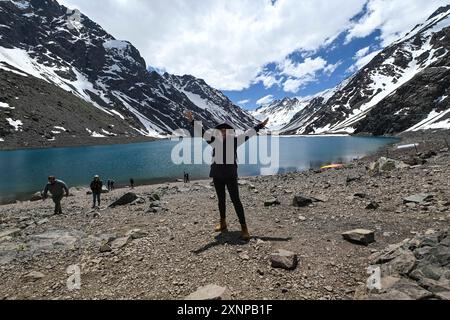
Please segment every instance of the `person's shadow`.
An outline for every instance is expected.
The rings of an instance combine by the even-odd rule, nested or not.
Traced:
[[[226,232],[222,233],[215,237],[215,241],[208,244],[197,250],[191,252],[197,255],[207,251],[215,247],[227,244],[233,246],[240,246],[245,245],[249,243],[249,241],[245,241],[240,238],[241,232],[236,231],[234,232]],[[250,239],[258,239],[263,241],[282,242],[287,242],[293,239],[290,237],[286,238],[268,237],[262,237],[254,236]]]

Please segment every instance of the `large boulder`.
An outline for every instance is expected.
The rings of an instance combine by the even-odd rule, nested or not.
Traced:
[[[371,260],[371,270],[378,270],[376,278],[374,273],[369,279],[365,294],[358,298],[368,299],[421,300],[431,299],[450,300],[450,235],[449,231],[443,231],[437,232],[433,230],[429,230],[424,235],[418,235],[412,239],[408,239],[398,244],[389,246],[387,249],[374,255]],[[382,285],[376,287],[376,293],[370,285],[377,279],[382,280],[374,282]]]
[[[139,198],[138,197],[135,193],[130,192],[128,193],[127,193],[121,197],[116,201],[109,206],[111,208],[113,208],[117,206],[121,206],[125,205],[130,204]]]
[[[272,267],[275,268],[283,269],[288,270],[294,270],[297,268],[298,264],[298,256],[294,253],[286,250],[280,249],[278,251],[272,254],[271,253],[270,259]]]
[[[208,285],[200,288],[195,292],[187,296],[185,300],[204,301],[227,300],[231,299],[230,298],[229,293],[227,288],[212,284],[213,285]]]
[[[378,174],[380,173],[392,171],[398,169],[403,169],[411,167],[407,164],[401,161],[396,160],[383,157],[382,157],[373,163],[369,166],[369,173],[374,174]]]
[[[374,231],[362,229],[356,229],[343,233],[342,235],[344,239],[353,243],[362,244],[367,246],[368,245],[374,242],[375,242],[375,235]]]

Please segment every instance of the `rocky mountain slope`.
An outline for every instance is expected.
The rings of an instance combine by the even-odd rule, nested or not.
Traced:
[[[450,128],[450,100],[448,100],[450,84],[450,6],[441,8],[422,24],[418,25],[407,35],[383,50],[373,60],[354,75],[338,86],[331,97],[315,96],[309,104],[293,117],[290,123],[280,130],[285,133],[293,134],[352,133],[368,133],[377,135],[392,134],[412,130]]]
[[[131,131],[140,135],[159,137],[169,134],[176,129],[190,127],[182,115],[187,108],[191,110],[209,127],[219,122],[230,121],[241,127],[248,127],[256,122],[249,114],[235,106],[226,98],[201,80],[189,77],[190,86],[182,89],[173,85],[173,79],[169,76],[164,77],[156,72],[148,72],[146,63],[136,48],[130,42],[117,40],[98,25],[77,10],[70,10],[54,1],[30,0],[1,0],[0,5],[0,68],[3,72],[14,73],[23,77],[35,77],[67,91],[82,99],[116,120],[125,122]],[[36,121],[31,129],[40,131],[44,128]],[[14,87],[21,86],[21,80],[17,79]],[[5,100],[1,103],[11,104],[11,100]],[[9,138],[2,135],[1,139],[5,140]],[[13,89],[11,96],[17,96]],[[197,96],[199,90],[205,93]],[[19,122],[24,119],[14,119]],[[16,109],[21,109],[20,104]]]
[[[295,98],[286,98],[282,100],[277,100],[269,104],[263,106],[250,113],[256,118],[262,121],[265,119],[269,118],[270,120],[268,127],[272,130],[276,131],[281,129],[290,123],[291,119],[299,112],[305,108],[309,104],[309,99],[302,100]]]

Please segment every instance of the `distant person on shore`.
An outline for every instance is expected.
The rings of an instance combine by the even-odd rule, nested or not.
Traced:
[[[103,185],[103,183],[98,175],[96,175],[90,185],[90,188],[92,192],[93,196],[93,207],[91,208],[96,208],[96,204],[98,203],[98,207],[100,207],[101,200],[101,196]]]
[[[130,185],[131,189],[134,189],[135,182],[133,178],[131,178],[130,181]]]
[[[186,184],[190,182],[189,175],[189,173],[184,172],[184,183]]]
[[[55,207],[54,214],[57,215],[62,215],[62,209],[61,202],[65,194],[67,198],[69,195],[69,190],[67,186],[63,181],[59,180],[57,180],[55,176],[51,176],[49,177],[48,178],[48,183],[45,187],[43,194],[43,200],[45,201],[48,197],[48,192],[50,192],[52,196],[53,202],[55,203]]]
[[[111,182],[110,186],[111,190],[109,191],[114,191],[115,187],[115,182],[116,181],[112,180],[111,180],[110,184]]]
[[[107,181],[107,187],[108,191],[111,191],[111,181],[109,178]]]
[[[188,173],[186,173],[186,183],[190,183],[190,174]]]
[[[217,143],[220,143],[221,149],[219,150],[213,149],[213,163],[212,161],[210,176],[213,180],[218,198],[218,203],[221,220],[219,225],[215,229],[216,232],[226,232],[228,228],[226,218],[226,188],[229,193],[242,228],[241,238],[246,241],[251,240],[246,221],[244,208],[239,195],[238,176],[237,151],[239,143],[243,143],[248,141],[252,135],[254,135],[262,129],[268,124],[269,118],[255,127],[253,131],[249,131],[240,139],[241,137],[236,136],[235,130],[230,124],[222,124],[214,128],[220,132],[217,138],[221,140],[216,142],[216,136],[209,137],[205,137],[206,130],[203,127],[201,134],[208,144],[217,147]],[[230,139],[234,139],[234,155],[227,157],[227,149]],[[185,115],[189,122],[194,126],[195,120],[192,111],[187,111]],[[226,162],[230,158],[233,163]],[[224,159],[219,159],[221,154]]]

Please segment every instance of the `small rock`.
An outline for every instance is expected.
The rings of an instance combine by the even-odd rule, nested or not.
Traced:
[[[229,300],[230,296],[229,295],[228,289],[225,287],[221,287],[217,285],[208,285],[200,288],[195,292],[186,297],[185,300],[209,301],[224,300]]]
[[[276,206],[281,204],[279,200],[275,198],[271,198],[271,199],[266,200],[264,204],[265,208],[266,207]]]
[[[130,204],[139,198],[137,196],[135,193],[130,193],[132,192],[128,193],[127,193],[120,198],[109,206],[111,208],[113,208],[117,206],[121,206],[125,205]]]
[[[35,282],[45,277],[45,275],[43,273],[35,271],[33,271],[23,276],[24,279],[29,282]]]
[[[101,254],[102,253],[111,252],[112,250],[111,246],[109,244],[105,244],[101,246],[99,250]]]
[[[306,207],[312,204],[313,202],[313,200],[311,198],[300,195],[298,195],[294,197],[293,204],[296,207]]]
[[[410,203],[421,204],[431,201],[434,198],[433,195],[427,194],[416,194],[418,195],[413,195],[404,199],[404,203],[406,204]]]
[[[294,270],[297,268],[298,264],[298,256],[294,253],[286,250],[280,249],[278,251],[272,254],[271,254],[270,258],[271,264],[273,268],[278,268],[288,270]]]
[[[130,236],[126,236],[113,240],[110,244],[112,250],[117,250],[122,248],[128,244],[130,242],[131,238]]]
[[[373,201],[369,203],[366,207],[367,210],[377,210],[380,206],[377,202]]]
[[[21,229],[17,228],[13,229],[12,229],[0,232],[0,239],[6,237],[14,237],[18,236],[21,232]]]
[[[145,232],[140,229],[133,229],[126,233],[126,236],[129,236],[133,240],[144,238],[148,236],[148,233]]]
[[[375,242],[375,235],[374,231],[367,230],[363,229],[354,229],[356,230],[349,231],[342,234],[343,238],[348,241],[361,244],[368,245],[374,242]]]

